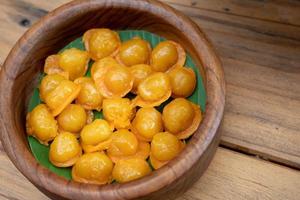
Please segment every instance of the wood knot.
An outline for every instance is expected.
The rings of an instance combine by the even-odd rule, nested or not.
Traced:
[[[197,1],[191,1],[191,6],[196,6],[197,5]]]
[[[25,18],[24,18],[20,20],[19,24],[24,27],[29,27],[31,24],[30,20],[29,20]]]

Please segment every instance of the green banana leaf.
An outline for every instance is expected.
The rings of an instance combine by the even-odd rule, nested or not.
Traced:
[[[67,180],[71,180],[71,168],[60,168],[56,167],[50,162],[48,157],[49,151],[49,146],[45,146],[41,144],[32,136],[28,136],[28,142],[31,149],[32,153],[36,159],[39,163],[58,175],[63,177],[67,179]],[[197,86],[194,92],[188,99],[196,104],[200,105],[202,112],[205,112],[206,95],[203,83],[203,80],[200,74],[198,69],[195,65],[190,55],[188,53],[185,65],[186,66],[193,69],[196,74],[197,78]],[[166,39],[159,36],[146,31],[136,30],[126,30],[122,31],[118,31],[119,34],[122,41],[130,40],[133,37],[138,36],[146,40],[151,44],[152,48],[156,46],[160,42]],[[38,87],[34,89],[33,94],[29,102],[28,108],[28,112],[32,111],[37,105],[41,103],[41,99],[39,97],[39,92]],[[81,37],[75,40],[64,47],[61,51],[71,48],[76,48],[84,50],[84,45]],[[95,118],[103,118],[102,112],[95,111],[94,114]],[[91,61],[89,64],[89,69],[87,72],[86,76],[90,76],[90,68],[93,62]],[[163,104],[159,107],[157,109],[161,111],[163,108],[170,100]],[[44,73],[40,75],[40,81],[44,77]],[[128,98],[132,98],[132,95],[128,95]]]

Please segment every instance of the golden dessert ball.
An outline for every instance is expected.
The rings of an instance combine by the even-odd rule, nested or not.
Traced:
[[[147,142],[143,142],[145,141],[138,140],[138,145],[137,149],[135,153],[129,155],[125,155],[122,153],[123,154],[118,153],[119,151],[118,152],[117,150],[117,154],[115,149],[108,151],[108,155],[114,163],[118,162],[120,160],[126,159],[137,158],[145,160],[149,157],[150,153],[150,144]]]
[[[151,65],[154,71],[161,72],[165,72],[170,68],[177,63],[178,59],[178,54],[176,46],[171,42],[169,41],[162,41],[164,42],[160,42],[153,50],[151,56]]]
[[[129,70],[133,76],[134,79],[132,91],[136,93],[138,86],[138,85],[152,73],[152,69],[151,69],[150,65],[144,64],[138,64],[130,67]]]
[[[57,119],[59,127],[63,130],[68,132],[75,133],[79,133],[81,130],[85,125],[87,121],[87,117],[86,113],[84,109],[81,105],[75,104],[69,104],[61,113],[58,117]]]
[[[49,153],[49,159],[52,164],[58,167],[69,167],[75,164],[75,163],[81,155],[82,153],[81,147],[80,147],[79,143],[76,138],[72,133],[66,132],[62,132],[56,137],[55,137],[54,141],[51,143]]]
[[[103,74],[107,72],[111,67],[118,67],[121,65],[112,57],[106,57],[104,58],[96,61],[92,64],[91,71],[91,75],[94,81],[98,80],[99,78],[103,76]]]
[[[113,179],[120,183],[122,183],[132,181],[143,177],[151,173],[151,169],[147,162],[145,160],[137,158],[130,158],[132,159],[127,159],[118,161],[115,165],[113,170],[112,175]]]
[[[172,159],[178,155],[182,148],[181,146],[181,142],[177,137],[172,134],[168,132],[160,132],[153,136],[153,139],[151,143],[151,153],[154,158],[160,161],[168,161]]]
[[[112,180],[112,176],[113,164],[109,157],[103,153],[101,152],[94,152],[92,153],[88,153],[83,155],[79,158],[75,164],[72,169],[72,179],[75,181],[83,183],[98,184],[100,185],[110,183]]]
[[[71,102],[75,100],[79,93],[81,89],[81,86],[72,82],[72,81],[67,80],[63,80],[63,81],[59,83],[59,85],[46,96],[45,101],[45,102],[50,109],[52,113],[53,116],[56,116],[60,114],[64,108],[66,108]]]
[[[39,105],[35,107],[32,111],[27,114],[26,121],[26,125],[27,135],[31,135],[39,140],[39,142],[45,145],[48,145],[48,142],[53,140],[56,136],[58,133],[58,129],[57,122],[54,118],[49,110],[45,104],[39,104]]]
[[[138,137],[140,139],[144,141],[151,141],[153,137],[155,134],[160,132],[163,130],[163,126],[162,117],[161,113],[154,108],[150,107],[148,108],[140,108],[137,112],[135,117],[132,123],[132,130]]]
[[[60,67],[65,71],[69,73],[69,76],[70,80],[74,80],[79,77],[84,76],[87,70],[89,60],[89,56],[87,52],[79,49],[73,48],[69,49],[67,49],[62,52],[59,56],[59,67]]]
[[[133,84],[134,79],[128,68],[120,65],[121,64],[118,64],[116,60],[110,57],[106,57],[98,61],[93,64],[91,70],[91,74],[97,88],[103,97],[107,98],[111,98],[122,97],[124,96],[131,91]]]
[[[82,77],[78,78],[73,82],[81,86],[81,90],[77,98],[76,99],[76,103],[77,103],[83,106],[85,109],[90,110],[95,110],[100,111],[102,107],[103,96],[100,93],[97,89],[95,84],[93,80],[91,78],[87,77]]]
[[[142,97],[143,99],[151,101],[155,101],[158,99],[162,98],[165,94],[171,87],[170,85],[170,81],[167,75],[163,73],[154,73],[146,78],[144,81],[142,81],[138,88],[138,95]]]
[[[109,139],[113,133],[113,127],[110,126],[107,121],[106,121],[102,119],[95,119],[92,123],[85,126],[82,130],[80,135],[82,143],[82,144],[89,145],[97,145]]]
[[[121,44],[120,49],[118,56],[118,58],[123,65],[130,66],[140,64],[148,64],[151,51],[151,49],[150,44],[146,41],[138,37],[135,37],[131,39],[126,41]]]
[[[55,55],[51,55],[46,58],[44,66],[44,70],[45,74],[50,75],[54,74],[58,74],[66,78],[67,79],[69,79],[69,73],[65,71],[59,66],[59,62],[60,56],[59,54],[53,54]]]
[[[112,141],[110,146],[107,151],[108,155],[111,156],[128,156],[132,155],[136,153],[138,149],[138,141],[135,135],[131,132],[130,131],[125,129],[121,129],[114,132],[112,136]]]
[[[183,98],[177,98],[164,107],[162,116],[165,128],[171,133],[176,134],[188,128],[192,123],[195,116],[195,112],[191,102]]]
[[[128,98],[114,98],[112,99],[104,99],[103,102],[103,117],[112,125],[116,128],[118,129],[129,128],[130,126],[130,122],[133,117],[135,113],[135,108],[134,106]]]
[[[172,87],[172,96],[175,97],[187,97],[191,95],[194,91],[196,86],[196,76],[193,70],[189,68],[183,67],[176,67],[167,74],[169,75]]]
[[[40,97],[42,101],[45,101],[46,96],[52,91],[64,80],[66,80],[67,79],[63,76],[58,74],[48,74],[50,75],[46,75],[42,80],[39,89]]]
[[[122,96],[126,95],[131,89],[133,85],[133,78],[130,72],[127,68],[120,66],[118,67],[114,67],[109,70],[105,75],[104,79],[104,83],[107,89],[113,94],[122,94]]]
[[[138,95],[136,102],[137,105],[141,107],[151,107],[158,106],[165,101],[171,96],[171,84],[168,75],[164,73],[160,72],[155,72],[157,73],[154,73],[149,76],[139,84],[137,93]]]
[[[99,60],[105,57],[114,55],[117,51],[119,48],[121,43],[120,40],[118,33],[114,31],[108,29],[102,28],[98,29],[93,29],[89,30],[83,35],[83,39],[85,46],[85,47],[90,54],[93,60]]]

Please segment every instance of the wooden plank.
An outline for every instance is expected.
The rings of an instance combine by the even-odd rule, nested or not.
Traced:
[[[224,145],[260,155],[266,158],[300,168],[300,149],[299,145],[300,137],[300,108],[299,104],[300,98],[300,27],[237,16],[195,8],[170,4],[193,18],[192,19],[202,27],[216,48],[223,62],[227,84],[227,96],[226,111],[222,128],[223,135],[222,140]],[[1,39],[0,60],[3,61],[8,51],[16,40],[26,29],[19,24],[20,20],[26,17],[32,24],[44,13],[65,1],[45,2],[35,0],[21,1],[12,0],[0,5],[0,9],[6,12],[0,12],[0,20],[4,26],[0,26]],[[24,9],[29,7],[32,9]]]
[[[0,199],[3,200],[20,200],[27,199],[36,200],[49,199],[43,194],[28,181],[15,167],[8,158],[6,154],[2,151],[0,151],[0,185]]]
[[[263,21],[225,14],[208,11],[201,9],[196,9],[170,4],[191,17],[201,27],[212,41],[218,52],[221,57],[232,58],[268,67],[276,68],[280,70],[299,73],[300,51],[299,52],[300,42],[300,27]]]
[[[195,9],[177,5],[175,4],[170,4],[184,13],[188,15],[204,30],[207,35],[213,42],[215,46],[229,47],[237,49],[247,53],[251,53],[256,56],[266,56],[265,59],[258,59],[251,62],[258,62],[262,65],[267,66],[280,66],[280,59],[288,63],[284,66],[292,65],[298,67],[297,63],[300,61],[299,56],[300,34],[300,27],[257,20],[253,19],[208,11],[201,9]],[[221,51],[221,56],[230,56],[231,51],[226,50],[226,52]],[[246,59],[247,55],[243,57],[240,55],[236,55],[240,59]],[[271,60],[269,61],[259,61],[261,60]],[[252,60],[248,60],[249,63]]]
[[[249,51],[254,51],[253,55],[265,53],[264,59],[259,59],[260,64],[263,65],[268,64],[273,66],[292,65],[298,66],[297,64],[300,58],[297,49],[299,47],[300,39],[300,27],[290,26],[276,23],[272,23],[259,20],[256,20],[219,13],[207,11],[202,9],[192,9],[182,6],[176,6],[175,4],[171,4],[180,10],[193,17],[194,20],[203,27],[208,34],[212,36],[211,38],[215,44],[234,48],[239,50],[242,49],[248,53],[252,53]],[[13,28],[20,27],[19,23],[24,19],[28,19],[32,23],[38,19],[38,16],[41,16],[51,9],[63,2],[67,2],[65,0],[55,1],[55,4],[41,2],[36,0],[20,1],[14,0],[2,5],[7,7],[6,9],[8,19],[4,18],[9,27],[13,25]],[[12,35],[18,31],[13,30],[7,33],[8,28],[5,28],[3,36],[6,37],[17,38]],[[216,40],[223,37],[213,36],[214,34],[231,36],[230,34],[237,37],[229,37],[230,40]],[[250,57],[247,55],[239,54],[238,53],[239,59],[246,59]],[[263,41],[268,45],[257,46],[256,42],[258,40],[261,45]],[[16,39],[6,39],[11,40],[10,45],[14,43]],[[220,52],[223,53],[228,52],[226,48],[221,48],[226,50]],[[252,48],[249,48],[249,43],[252,44]],[[258,46],[262,50],[258,52]],[[242,44],[247,41],[247,45]],[[286,53],[290,57],[285,57]],[[32,9],[24,9],[30,7]],[[16,14],[16,9],[18,14]],[[227,42],[227,44],[222,43]],[[291,55],[296,55],[292,57]]]
[[[251,157],[220,148],[217,152],[216,156],[201,180],[196,183],[195,186],[184,195],[184,199],[191,200],[198,200],[203,199],[207,200],[220,199],[243,199],[247,200],[262,199],[299,199],[300,193],[293,184],[297,184],[298,180],[293,176],[298,176],[300,175],[298,171],[293,170]],[[289,189],[289,194],[285,193]],[[282,183],[286,181],[287,185]]]
[[[0,29],[1,37],[0,60],[0,64],[3,63],[8,53],[13,45],[17,40],[27,29],[29,27],[36,21],[41,17],[48,12],[42,8],[35,5],[35,3],[42,2],[46,3],[47,6],[53,5],[54,6],[58,6],[63,2],[55,1],[40,1],[36,0],[32,2],[25,1],[21,0],[13,0],[11,1],[5,0],[1,1],[0,8],[1,12],[0,13],[0,25],[1,23]],[[50,8],[53,9],[54,7]]]
[[[299,146],[300,138],[300,53],[300,31],[299,27],[284,25],[279,25],[276,23],[266,22],[250,19],[205,11],[198,9],[192,9],[180,6],[175,7],[188,14],[204,29],[208,36],[213,42],[222,60],[225,71],[225,77],[227,85],[227,95],[224,122],[221,129],[223,133],[222,142],[226,146],[257,154],[263,157],[300,168],[300,150]],[[268,30],[267,35],[263,30]]]
[[[216,32],[220,34],[229,33],[234,33],[242,37],[248,37],[250,43],[254,40],[259,39],[264,39],[265,42],[279,44],[277,45],[287,46],[287,49],[292,48],[296,49],[299,45],[300,41],[300,28],[298,27],[288,26],[276,23],[274,24],[258,20],[238,17],[220,13],[212,12],[201,9],[189,9],[189,8],[172,4],[174,6],[180,10],[191,16],[206,30]],[[56,1],[52,4],[34,0],[20,1],[13,0],[3,4],[2,4],[4,12],[2,21],[8,24],[11,29],[6,29],[7,26],[3,26],[3,39],[7,42],[2,49],[3,53],[0,53],[2,62],[5,56],[2,57],[9,49],[20,35],[20,32],[24,32],[24,30],[20,30],[20,23],[26,18],[30,24],[34,23],[38,18],[47,12],[47,10],[52,9],[60,3],[67,2],[64,0]],[[271,54],[268,58],[277,57],[276,53],[275,56]],[[244,46],[239,46],[235,48],[247,48]],[[220,41],[216,41],[215,43],[220,43]],[[19,33],[15,37],[15,33]],[[32,9],[25,9],[29,7]],[[276,48],[272,51],[278,50]],[[283,64],[279,62],[278,65]],[[261,54],[263,52],[257,52]],[[290,59],[284,59],[288,61]],[[280,57],[276,59],[282,58]]]
[[[163,0],[166,2],[171,3],[175,3],[181,5],[209,10],[217,12],[226,13],[234,15],[238,15],[248,17],[283,23],[296,25],[300,25],[300,11],[299,13],[300,6],[300,2],[292,0],[277,0],[267,1],[261,0],[257,1],[249,0],[208,0],[210,1],[204,0]]]
[[[300,183],[300,175],[298,171],[274,164],[245,155],[221,148],[219,148],[214,159],[206,172],[200,180],[189,190],[182,196],[177,198],[179,200],[212,200],[219,199],[226,200],[239,199],[250,200],[254,199],[267,200],[271,199],[284,200],[298,200],[300,197],[300,191],[298,186]],[[8,159],[6,155],[2,152],[0,155],[0,177],[0,199],[13,199],[15,200],[28,199],[36,200],[49,199],[40,192],[20,174]]]
[[[262,156],[266,158],[290,165],[299,168],[300,158],[300,150],[299,146],[300,138],[299,134],[300,120],[300,108],[299,83],[300,85],[299,75],[281,72],[277,70],[265,68],[247,63],[230,59],[222,59],[225,66],[231,66],[225,70],[227,85],[227,103],[225,108],[226,112],[221,130],[223,133],[222,141],[224,145]],[[277,85],[270,84],[270,82],[278,82]],[[252,76],[246,76],[242,74],[252,74]],[[241,73],[240,68],[245,68]]]

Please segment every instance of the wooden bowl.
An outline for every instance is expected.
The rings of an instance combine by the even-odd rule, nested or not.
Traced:
[[[48,196],[54,199],[98,199],[107,200],[130,199],[164,199],[168,196],[174,197],[186,191],[204,172],[212,158],[219,142],[220,135],[217,131],[223,114],[225,89],[223,73],[220,62],[210,44],[198,26],[187,17],[170,7],[154,0],[89,0],[85,1],[77,0],[58,8],[51,12],[28,30],[15,45],[8,56],[2,68],[0,78],[0,89],[1,93],[0,102],[1,139],[5,150],[16,167],[37,187]],[[80,36],[87,30],[95,27],[107,27],[113,29],[141,29],[149,31],[178,42],[188,51],[199,68],[203,77],[207,95],[206,110],[204,119],[189,143],[180,155],[165,166],[148,176],[138,180],[123,184],[116,184],[101,186],[77,183],[73,181],[69,181],[51,172],[37,162],[31,153],[27,140],[25,130],[25,117],[28,103],[28,99],[37,83],[37,76],[41,72],[45,58],[49,55],[55,53],[71,41]]]

